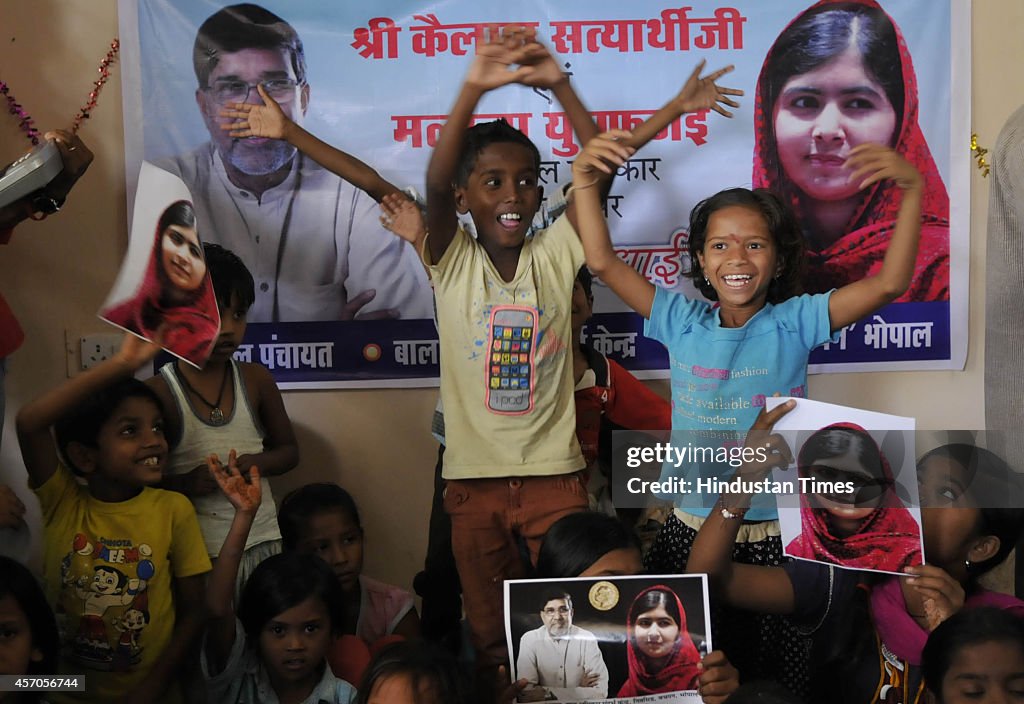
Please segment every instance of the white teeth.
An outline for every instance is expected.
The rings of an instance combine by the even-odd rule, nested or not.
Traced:
[[[511,220],[517,222],[521,220],[520,214],[516,213],[506,213],[499,215],[499,220]]]
[[[159,458],[155,456],[145,458],[141,463],[148,466],[155,466],[159,464]]]
[[[743,281],[748,280],[753,277],[749,275],[727,275],[722,278],[729,281]]]

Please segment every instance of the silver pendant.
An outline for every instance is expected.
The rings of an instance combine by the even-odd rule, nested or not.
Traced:
[[[220,425],[224,423],[225,419],[224,415],[222,411],[219,407],[214,407],[210,413],[209,418],[210,423],[214,425]]]

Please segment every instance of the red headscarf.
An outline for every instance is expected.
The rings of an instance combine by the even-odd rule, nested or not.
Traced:
[[[949,300],[949,200],[947,192],[918,123],[919,104],[916,78],[908,48],[898,26],[886,15],[898,40],[904,90],[903,106],[892,106],[898,111],[900,129],[892,147],[921,172],[924,180],[921,223],[922,229],[913,280],[908,291],[896,301],[924,301]],[[902,198],[900,188],[886,179],[869,187],[841,237],[823,250],[808,252],[808,270],[804,280],[807,293],[818,293],[856,281],[878,272],[889,244]],[[798,191],[784,172],[777,154],[773,125],[774,105],[767,105],[767,69],[775,49],[774,45],[765,60],[758,81],[755,102],[755,148],[753,168],[753,187],[771,189],[787,198],[801,221],[804,216]],[[859,5],[882,10],[876,0],[821,0],[792,21],[783,34],[812,14],[819,14],[823,6],[840,4]]]
[[[686,623],[686,616],[681,603],[674,591],[665,586],[659,585],[644,589],[635,599],[630,609],[627,627],[627,651],[629,670],[629,677],[617,694],[617,698],[631,697],[659,693],[693,690],[698,689],[700,672],[698,666],[700,655],[689,634]],[[679,633],[674,647],[663,667],[654,672],[648,670],[648,660],[635,644],[634,627],[635,619],[647,611],[634,613],[643,597],[653,591],[661,591],[674,600],[679,614]]]
[[[889,463],[869,434],[860,426],[850,423],[838,423],[820,429],[812,438],[823,432],[845,428],[865,443],[871,443],[878,452],[882,473],[889,484],[880,496],[877,507],[863,522],[855,534],[845,537],[834,535],[828,523],[826,510],[812,506],[806,492],[800,493],[802,532],[786,549],[787,555],[815,560],[852,568],[899,572],[905,566],[922,564],[920,527],[896,495],[894,479]],[[802,446],[798,459],[800,475],[818,458],[809,456],[808,441]]]
[[[161,346],[176,355],[201,366],[207,359],[219,333],[219,318],[218,307],[209,273],[205,275],[199,287],[182,302],[170,302],[164,294],[165,286],[171,286],[162,270],[162,241],[166,227],[162,226],[167,210],[182,203],[193,206],[186,201],[178,201],[167,208],[157,224],[153,247],[145,275],[135,296],[101,313],[101,317],[127,330],[154,341],[159,334]]]

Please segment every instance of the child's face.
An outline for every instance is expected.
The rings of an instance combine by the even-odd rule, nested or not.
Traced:
[[[471,213],[481,244],[503,248],[519,248],[524,241],[540,202],[543,188],[538,185],[537,168],[533,153],[524,145],[508,142],[497,142],[488,145],[479,153],[473,170],[468,177],[466,185],[456,188],[456,203],[459,213]]]
[[[183,292],[191,292],[199,288],[206,273],[206,265],[196,229],[172,224],[165,229],[161,241],[161,262],[168,279],[176,288]]]
[[[242,342],[247,328],[247,309],[242,307],[237,293],[232,292],[230,305],[226,306],[219,302],[219,309],[221,324],[217,340],[210,357],[211,361],[225,362],[229,360]]]
[[[168,448],[164,432],[162,415],[156,405],[149,399],[141,397],[128,397],[120,403],[107,421],[101,426],[97,441],[97,448],[89,452],[93,459],[91,469],[109,480],[129,486],[142,487],[157,484],[161,479]]]
[[[330,566],[344,591],[351,592],[358,589],[358,578],[361,571],[363,559],[363,535],[361,527],[355,523],[347,513],[339,510],[316,513],[307,519],[305,534],[296,546],[299,551],[315,554],[322,559]]]
[[[574,335],[574,342],[578,340],[579,334],[586,322],[592,316],[592,299],[588,297],[582,284],[577,279],[573,286],[571,305],[571,325]]]
[[[429,681],[420,681],[417,692],[412,677],[406,674],[396,674],[377,680],[373,685],[368,698],[368,704],[439,704],[437,694]]]
[[[867,71],[860,54],[853,47],[825,65],[787,80],[774,107],[774,127],[779,160],[789,179],[807,196],[815,200],[832,201],[850,198],[858,192],[858,184],[847,181],[852,171],[845,166],[849,151],[860,144],[872,142],[891,145],[898,117],[883,88]]]
[[[761,212],[745,206],[729,206],[715,211],[709,218],[704,247],[698,258],[705,275],[716,292],[722,308],[753,308],[758,310],[764,306],[769,286],[780,269],[775,241]]]
[[[264,626],[259,637],[259,648],[262,662],[267,669],[272,682],[302,683],[307,680],[315,682],[324,663],[331,640],[331,622],[326,604],[318,597],[312,596],[270,619]]]
[[[922,511],[922,524],[926,561],[935,564],[952,573],[959,574],[971,548],[980,536],[981,512],[972,500],[968,491],[970,478],[966,469],[958,462],[947,457],[933,456],[928,458],[918,466],[918,480]]]
[[[956,654],[941,683],[941,704],[1005,704],[1011,702],[1024,702],[1024,652],[1015,642],[989,641],[964,646]]]
[[[8,594],[0,599],[0,675],[27,675],[32,662],[42,661],[42,654],[38,649],[33,647],[31,628],[25,613],[12,595]]]

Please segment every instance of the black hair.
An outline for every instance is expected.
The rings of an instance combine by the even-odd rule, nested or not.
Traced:
[[[1024,619],[1011,612],[993,607],[963,608],[944,621],[930,633],[922,652],[921,669],[925,684],[940,704],[942,700],[942,681],[964,648],[980,644],[995,642],[1014,647],[1024,656]]]
[[[801,446],[798,457],[801,471],[818,460],[839,457],[852,450],[856,453],[858,464],[874,476],[880,478],[885,476],[882,468],[883,458],[876,442],[865,430],[849,427],[825,427],[814,432]]]
[[[764,218],[777,250],[777,262],[780,269],[779,275],[771,281],[767,294],[767,302],[775,304],[801,294],[806,255],[806,244],[792,209],[779,197],[767,189],[732,188],[721,191],[697,203],[690,214],[688,243],[690,262],[688,274],[696,287],[707,299],[714,301],[719,300],[716,291],[706,280],[698,255],[703,253],[711,216],[723,208],[738,206],[749,208],[760,213]]]
[[[774,44],[762,72],[764,79],[763,110],[768,117],[774,114],[774,108],[784,86],[791,78],[814,70],[833,60],[852,46],[856,47],[867,72],[883,88],[898,118],[894,134],[899,134],[904,106],[904,80],[896,30],[883,9],[854,2],[829,4],[807,11],[782,32]],[[771,142],[775,142],[773,120],[769,119],[767,125]]]
[[[41,661],[29,663],[28,673],[10,673],[13,674],[42,675],[56,673],[60,646],[60,638],[57,623],[53,612],[40,585],[27,567],[13,559],[0,555],[0,598],[9,596],[15,601],[27,620],[31,636],[32,647],[41,653]]]
[[[282,536],[283,545],[286,550],[293,550],[301,540],[306,531],[308,519],[313,515],[337,511],[346,515],[361,529],[359,513],[353,498],[346,490],[334,483],[311,483],[290,492],[281,502],[277,513],[279,529]]]
[[[592,284],[593,280],[593,276],[587,266],[583,264],[577,273],[576,279],[580,284],[584,291],[586,296],[589,300],[593,300]]]
[[[252,274],[241,259],[234,252],[216,244],[204,243],[203,247],[208,269],[218,303],[225,307],[230,306],[232,295],[237,295],[241,310],[248,311],[255,299],[255,288]]]
[[[1024,507],[1021,477],[1001,458],[989,450],[966,443],[952,443],[932,449],[918,460],[918,467],[931,457],[941,457],[955,461],[967,471],[967,480],[965,490],[980,512],[979,534],[996,536],[1001,544],[996,553],[986,561],[969,565],[969,575],[975,578],[989,571],[1003,562],[1016,545],[1024,532]]]
[[[469,687],[454,656],[446,650],[417,639],[400,641],[387,645],[376,653],[364,673],[358,692],[357,704],[367,704],[376,684],[394,676],[404,676],[409,677],[416,700],[420,701],[421,691],[426,688],[422,695],[430,695],[429,704],[468,704],[471,700]]]
[[[666,588],[656,588],[645,592],[639,599],[635,600],[629,610],[628,619],[628,624],[635,625],[636,620],[641,614],[662,607],[668,615],[674,619],[678,627],[683,628],[684,620],[680,612],[677,599],[674,594]]]
[[[279,16],[256,4],[245,3],[223,7],[206,19],[198,30],[193,49],[193,65],[200,89],[209,88],[209,77],[219,62],[221,54],[238,52],[247,49],[283,50],[287,52],[297,81],[303,85],[306,80],[306,65],[303,45],[294,28]]]
[[[179,200],[168,206],[162,213],[158,222],[158,236],[162,236],[164,232],[169,226],[174,225],[194,229],[196,225],[196,216],[192,203],[186,200]]]
[[[265,625],[276,616],[300,604],[310,598],[320,599],[326,607],[331,623],[331,634],[340,635],[343,626],[344,596],[337,579],[329,566],[317,556],[305,553],[285,552],[267,558],[256,567],[243,587],[238,608],[238,617],[246,634],[248,643],[254,648]]]
[[[163,404],[155,392],[143,382],[132,377],[118,381],[96,392],[65,413],[54,425],[55,440],[59,451],[67,466],[75,473],[80,475],[84,474],[83,468],[75,466],[67,450],[70,443],[77,443],[90,448],[98,448],[97,441],[102,427],[113,415],[122,402],[130,398],[142,398],[152,402],[162,416],[164,412]]]
[[[545,578],[575,577],[579,575],[605,555],[613,550],[633,548],[640,550],[640,544],[636,534],[616,518],[599,512],[583,511],[566,515],[551,525],[542,542],[537,560],[536,571],[538,577]]]
[[[528,149],[533,157],[535,172],[539,174],[541,158],[538,148],[525,134],[512,126],[504,118],[498,120],[476,124],[466,130],[464,147],[461,153],[456,178],[456,185],[465,186],[475,166],[480,153],[491,144],[502,143],[509,143],[518,144]]]
[[[546,589],[541,593],[541,597],[538,601],[538,611],[543,611],[547,604],[552,601],[560,601],[564,600],[571,611],[573,607],[571,595],[567,591],[562,588],[552,586]]]

